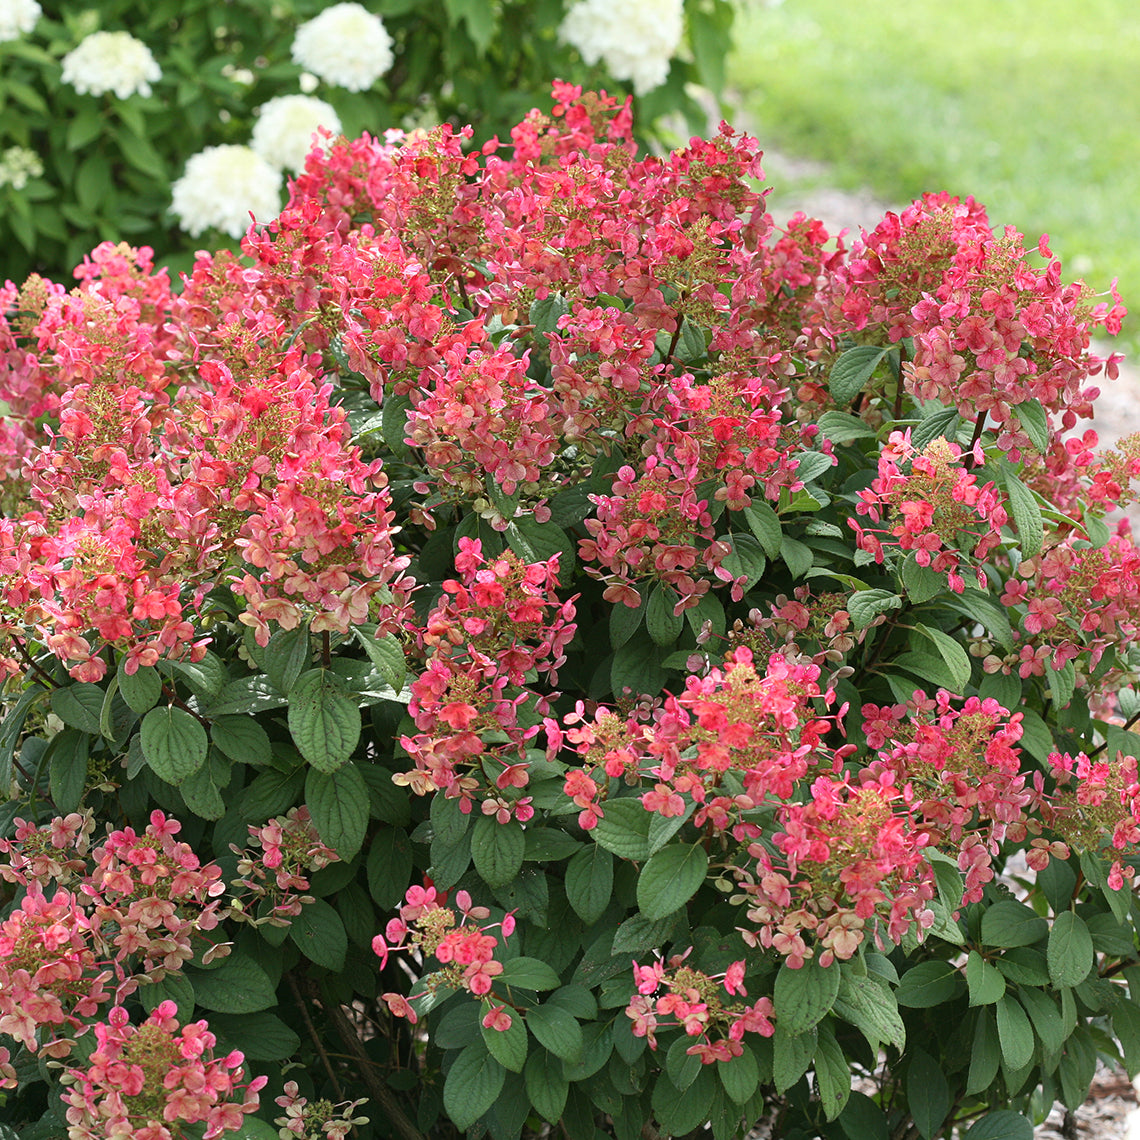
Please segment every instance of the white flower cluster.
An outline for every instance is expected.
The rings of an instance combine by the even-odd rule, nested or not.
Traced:
[[[0,187],[10,185],[17,190],[22,190],[30,178],[36,178],[43,174],[43,164],[38,154],[30,149],[20,146],[11,146],[0,153]]]
[[[326,102],[308,95],[299,94],[282,96],[271,99],[261,106],[258,119],[253,129],[251,143],[253,149],[273,167],[293,173],[301,172],[318,127],[325,127],[335,135],[341,132],[341,123],[334,108]]]
[[[631,80],[636,94],[643,95],[663,83],[667,76],[671,58],[675,55],[683,37],[683,0],[576,0],[564,18],[559,30],[560,38],[577,49],[585,62],[591,66],[601,61],[610,75],[619,80]]]
[[[242,237],[250,226],[250,212],[259,224],[275,219],[280,211],[282,175],[250,147],[235,145],[210,146],[189,159],[183,175],[172,186],[172,211],[178,218],[182,229],[195,236],[213,227],[235,238]]]
[[[0,42],[13,40],[32,31],[42,12],[41,5],[34,0],[0,0]]]
[[[137,93],[148,97],[152,91],[150,83],[161,79],[162,72],[147,45],[124,31],[112,32],[100,31],[87,36],[79,45],[64,57],[62,78],[81,94],[102,95],[109,91],[124,100]]]
[[[393,63],[392,41],[380,17],[368,12],[361,4],[345,2],[332,5],[298,28],[292,46],[292,57],[294,61],[324,81],[354,91],[366,90],[388,71]]]

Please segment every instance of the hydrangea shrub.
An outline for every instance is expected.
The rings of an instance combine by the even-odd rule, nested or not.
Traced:
[[[3,294],[5,516],[0,522],[0,613],[5,681],[0,946],[0,1123],[22,1137],[470,1137],[743,1136],[760,1121],[782,1138],[1027,1140],[1054,1101],[1081,1103],[1100,1055],[1140,1071],[1135,869],[1140,834],[1139,555],[1127,521],[1109,523],[1140,475],[1140,439],[1099,454],[1090,420],[1098,375],[1111,381],[1119,360],[1090,353],[1090,335],[1119,327],[1120,300],[1065,281],[1047,246],[992,227],[977,202],[930,194],[849,244],[800,214],[778,226],[766,203],[758,143],[727,128],[661,158],[636,158],[629,105],[557,84],[555,107],[476,150],[448,128],[405,140],[343,139],[310,154],[284,213],[233,253],[202,254],[180,293],[142,250],[105,243],[82,262],[74,290],[35,277]]]
[[[104,0],[89,7],[52,0],[0,0],[0,241],[5,252],[0,277],[20,281],[33,271],[62,280],[98,241],[127,239],[155,250],[158,263],[188,271],[199,246],[215,247],[242,238],[253,215],[261,223],[274,217],[285,201],[285,178],[297,174],[318,129],[334,135],[474,123],[483,137],[507,132],[547,92],[552,74],[637,97],[646,139],[665,113],[686,113],[695,124],[705,119],[686,88],[694,83],[720,91],[733,11],[731,0],[633,0],[599,9],[591,0],[455,0],[435,5],[399,0],[330,3],[326,0],[221,5],[175,1]]]

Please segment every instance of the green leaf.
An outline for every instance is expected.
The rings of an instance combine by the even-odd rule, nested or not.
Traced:
[[[843,352],[835,362],[828,380],[829,391],[836,404],[843,406],[848,405],[860,393],[882,359],[890,349],[869,345],[858,345]]]
[[[830,1026],[825,1024],[819,1027],[817,1045],[814,1058],[814,1066],[821,1104],[824,1110],[825,1118],[829,1121],[835,1120],[845,1107],[851,1092],[852,1081],[850,1065]]]
[[[990,1088],[1000,1067],[1001,1055],[1000,1043],[993,1018],[988,1007],[980,1007],[975,1030],[966,1090],[968,1094],[981,1093]]]
[[[663,848],[651,857],[642,868],[637,884],[637,899],[639,910],[649,920],[658,920],[672,914],[690,899],[704,882],[708,868],[708,855],[701,845],[686,846],[675,845]]]
[[[462,20],[466,25],[468,35],[481,57],[496,38],[499,15],[496,8],[487,5],[481,0],[444,0],[444,5],[448,15],[448,22],[454,29]]]
[[[981,925],[981,943],[986,946],[1007,948],[1031,945],[1044,937],[1049,931],[1048,923],[1029,907],[1021,903],[1006,899],[998,902],[988,907],[983,914]]]
[[[911,1053],[906,1076],[907,1104],[915,1124],[924,1140],[933,1140],[940,1129],[949,1111],[951,1101],[949,1085],[941,1068],[929,1054],[919,1048]]]
[[[639,861],[648,858],[648,836],[652,815],[636,796],[605,801],[603,814],[595,828],[591,829],[590,834],[597,844],[626,860]]]
[[[54,738],[50,746],[49,788],[55,810],[62,815],[76,811],[81,804],[88,775],[88,761],[91,735],[75,729],[67,729]]]
[[[669,1078],[658,1079],[653,1090],[651,1101],[652,1108],[663,1133],[676,1137],[684,1136],[693,1131],[709,1120],[711,1106],[717,1090],[717,1083],[710,1066],[701,1066],[696,1078],[686,1090],[679,1090]]]
[[[394,691],[398,692],[402,689],[406,677],[407,665],[404,651],[398,639],[390,634],[380,638],[360,627],[354,627],[353,631],[354,635],[365,651],[371,662]]]
[[[1009,1070],[1017,1070],[1028,1064],[1032,1058],[1034,1049],[1034,1035],[1028,1016],[1020,1004],[1009,994],[999,1000],[996,1007],[996,1017],[999,1041],[1003,1056],[1003,1061]]]
[[[888,1120],[882,1109],[867,1095],[858,1091],[853,1091],[844,1110],[839,1117],[838,1122],[848,1140],[888,1140]]]
[[[480,816],[474,821],[471,844],[471,854],[476,869],[487,885],[493,888],[504,887],[516,877],[522,865],[525,848],[525,836],[520,824],[513,820],[505,824],[499,824],[494,816]]]
[[[247,955],[232,955],[217,967],[209,970],[185,969],[192,982],[197,1005],[205,1009],[230,1014],[247,1014],[269,1009],[277,1004],[275,987],[264,969]]]
[[[898,1005],[910,1008],[929,1008],[952,1001],[966,986],[955,966],[948,962],[938,960],[921,962],[903,974],[895,994]]]
[[[665,647],[672,646],[677,640],[684,626],[684,616],[673,612],[675,595],[672,590],[659,585],[650,592],[645,614],[647,631],[656,644]]]
[[[758,540],[766,555],[773,560],[780,557],[783,534],[779,517],[771,506],[761,500],[754,499],[750,506],[743,508],[742,512],[749,527]]]
[[[913,428],[911,438],[912,446],[918,451],[923,451],[935,438],[944,437],[954,441],[960,418],[956,408],[941,408],[927,417]]]
[[[253,717],[230,715],[216,718],[210,726],[210,739],[216,747],[234,762],[263,766],[272,762],[272,748],[268,733]]]
[[[610,607],[608,622],[610,634],[610,646],[616,653],[638,630],[645,614],[647,602],[643,596],[640,607],[630,607],[620,602]]]
[[[294,918],[289,930],[289,937],[307,959],[335,973],[343,970],[347,949],[347,936],[343,923],[334,908],[322,899],[316,899],[312,902],[304,904],[299,915]]]
[[[305,672],[288,692],[288,721],[290,732],[300,752],[313,767],[325,773],[333,773],[349,760],[359,741],[361,730],[361,714],[355,699],[347,692],[343,681],[330,670],[319,668]]]
[[[214,699],[205,703],[201,711],[204,716],[213,719],[224,715],[237,714],[245,715],[282,707],[287,704],[287,699],[278,692],[265,676],[256,675],[227,682]]]
[[[559,1006],[546,1004],[534,1007],[527,1011],[526,1021],[530,1032],[541,1045],[556,1056],[572,1064],[581,1057],[584,1041],[581,1026],[571,1014]]]
[[[813,1028],[804,1033],[794,1036],[783,1031],[777,1022],[773,1040],[773,1082],[778,1093],[786,1092],[807,1070],[814,1056],[817,1042],[817,1030]]]
[[[1006,1109],[999,1109],[988,1113],[976,1121],[966,1132],[962,1140],[1033,1140],[1034,1130],[1031,1121],[1020,1113]]]
[[[923,681],[953,693],[956,688],[955,679],[941,657],[932,653],[916,652],[906,652],[895,655],[889,663],[898,668],[905,670]],[[913,688],[908,681],[908,694]]]
[[[120,658],[116,674],[119,682],[119,692],[130,709],[140,716],[152,709],[161,696],[162,680],[160,673],[154,666],[141,666],[132,674],[127,673],[125,669],[127,657]]]
[[[172,705],[153,708],[142,719],[140,730],[141,745],[148,765],[160,778],[176,786],[203,766],[208,753],[209,743],[206,730],[192,713]]]
[[[621,923],[613,938],[612,949],[614,954],[627,953],[635,954],[659,948],[665,943],[675,927],[680,912],[655,920],[651,920],[640,914],[634,914]]]
[[[1070,703],[1074,694],[1076,685],[1075,669],[1072,661],[1067,661],[1060,670],[1055,670],[1046,662],[1044,667],[1050,693],[1053,704],[1056,709],[1062,709]]]
[[[640,634],[633,637],[615,652],[610,668],[610,684],[615,697],[620,697],[627,687],[633,696],[641,695],[657,697],[669,677],[662,663],[667,654],[649,638]]]
[[[1049,934],[1047,949],[1048,968],[1052,982],[1057,988],[1077,986],[1088,977],[1094,965],[1094,950],[1091,935],[1083,919],[1072,911],[1066,911],[1056,916]]]
[[[214,776],[211,764],[204,764],[199,770],[187,777],[179,786],[179,790],[188,808],[196,815],[204,819],[213,820],[221,819],[226,814],[226,805]]]
[[[523,1072],[528,1052],[528,1033],[523,1019],[519,1011],[512,1011],[510,1028],[502,1031],[480,1026],[482,1038],[490,1054],[507,1070],[517,1073]]]
[[[527,1094],[536,1112],[551,1124],[557,1124],[561,1118],[566,1104],[569,1084],[562,1072],[562,1066],[544,1050],[531,1051],[523,1071]]]
[[[911,605],[918,605],[944,594],[948,591],[945,577],[927,567],[918,564],[914,551],[907,555],[900,568],[902,584]]]
[[[966,978],[969,991],[969,1004],[973,1006],[994,1004],[1002,998],[1006,990],[1005,980],[1002,974],[996,967],[985,961],[977,951],[970,951],[966,968]]]
[[[794,580],[803,577],[812,566],[814,561],[814,556],[810,547],[799,541],[784,535],[781,540],[780,556],[787,566]]]
[[[1044,523],[1040,508],[1034,495],[1018,478],[1013,469],[1008,463],[1003,463],[1000,473],[1001,481],[1008,496],[1009,510],[1019,537],[1022,558],[1034,558],[1041,551],[1044,539]]]
[[[1013,410],[1022,427],[1035,449],[1042,454],[1049,450],[1050,430],[1046,411],[1038,399],[1030,397],[1014,405]]]
[[[210,1028],[228,1048],[239,1048],[249,1060],[280,1061],[291,1057],[300,1047],[300,1038],[289,1026],[273,1013],[263,1011],[239,1015],[213,1013],[209,1019]]]
[[[291,630],[278,630],[273,633],[267,645],[260,651],[261,667],[272,684],[280,693],[288,695],[310,662],[312,655],[308,625],[303,625]]]
[[[831,1009],[840,990],[841,970],[837,963],[825,968],[814,959],[807,959],[799,969],[793,969],[785,962],[778,971],[774,985],[773,1000],[776,1018],[786,1033],[793,1036],[803,1033],[817,1025]]]
[[[443,1100],[445,1110],[457,1131],[464,1132],[493,1107],[505,1081],[506,1069],[488,1051],[484,1041],[480,1039],[461,1050],[447,1074],[444,1085]]]
[[[528,319],[537,334],[558,333],[558,320],[569,313],[569,306],[565,298],[559,293],[548,293],[545,298],[537,299],[530,306]]]
[[[1041,989],[1028,985],[1019,986],[1018,996],[1029,1018],[1046,1054],[1058,1055],[1064,1044],[1066,1034],[1058,1007],[1050,996]],[[1129,1005],[1129,1009],[1137,1013],[1140,1019],[1140,1011],[1135,1011],[1135,1007]],[[1140,1063],[1140,1053],[1136,1059]]]
[[[754,1094],[759,1085],[760,1077],[759,1066],[754,1053],[747,1043],[742,1042],[742,1054],[730,1061],[716,1061],[717,1071],[724,1089],[730,1100],[739,1105],[745,1104]]]
[[[157,982],[141,984],[138,993],[139,1000],[149,1015],[162,1001],[169,1000],[176,1002],[178,1020],[183,1024],[187,1023],[195,1010],[195,1000],[193,984],[183,971],[168,974]],[[211,1016],[211,1028],[214,1021]]]
[[[1006,652],[1012,651],[1014,643],[1013,634],[1007,609],[991,596],[971,587],[967,587],[962,594],[944,592],[940,600],[941,604],[975,620],[999,643]]]
[[[727,537],[732,549],[722,559],[721,566],[737,579],[744,578],[743,589],[747,592],[761,579],[766,566],[766,559],[760,543],[750,534],[738,533]]]
[[[401,902],[410,883],[413,864],[413,856],[410,839],[402,827],[384,827],[377,830],[371,839],[365,863],[369,893],[378,908],[383,911],[393,909]]]
[[[962,693],[969,683],[971,674],[971,659],[961,644],[944,631],[915,622],[914,629],[934,645],[954,682],[951,692]]]
[[[828,411],[819,417],[818,426],[823,437],[829,439],[836,445],[842,445],[858,439],[875,437],[875,431],[859,417],[844,412]]]
[[[670,1080],[677,1089],[683,1091],[693,1083],[702,1067],[701,1060],[697,1055],[688,1053],[690,1042],[686,1035],[676,1039],[667,1051],[665,1068]]]
[[[553,522],[539,523],[532,517],[524,517],[510,522],[506,529],[505,535],[508,546],[521,558],[530,563],[543,562],[557,555],[559,559],[558,566],[558,580],[564,585],[572,580],[576,564],[573,544],[565,532]]]
[[[1120,1043],[1127,1073],[1132,1080],[1140,1070],[1140,1008],[1132,1001],[1119,1003],[1111,1012],[1113,1033]],[[1051,1052],[1059,1052],[1059,1047]],[[1062,1028],[1062,1044],[1064,1039]]]
[[[520,956],[503,963],[503,971],[497,980],[506,985],[534,991],[554,990],[561,985],[561,980],[557,972],[545,962],[533,957]]]
[[[902,597],[882,589],[856,591],[847,599],[847,608],[852,620],[853,629],[858,632],[868,627],[873,619],[881,614],[902,608],[904,603]]]
[[[591,844],[573,856],[568,862],[565,877],[565,890],[571,907],[587,926],[594,924],[601,916],[610,902],[613,888],[613,856],[607,849],[595,844]]]
[[[172,680],[176,673],[196,697],[203,701],[208,701],[216,698],[229,680],[229,674],[224,662],[217,654],[207,650],[199,661],[192,662],[188,660],[166,660],[163,665],[171,672]]]
[[[859,1029],[875,1050],[884,1042],[892,1045],[901,1052],[906,1044],[905,1029],[894,994],[885,986],[865,975],[843,973],[839,991],[832,1008],[833,1014]]]
[[[356,765],[348,764],[329,775],[315,768],[310,769],[305,780],[305,801],[320,838],[345,861],[351,860],[361,848],[368,822],[369,804],[368,789]]]
[[[50,703],[52,711],[67,726],[95,736],[100,735],[100,716],[104,701],[104,691],[99,685],[83,682],[78,682],[68,686],[56,689],[51,692]]]

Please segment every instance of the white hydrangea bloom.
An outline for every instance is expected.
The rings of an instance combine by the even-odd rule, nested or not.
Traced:
[[[42,12],[41,5],[34,0],[0,0],[0,42],[13,40],[32,31]]]
[[[22,190],[30,178],[36,178],[42,175],[44,170],[42,161],[36,152],[21,146],[10,146],[0,156],[0,186],[10,185],[17,190]]]
[[[334,108],[323,100],[307,95],[300,94],[282,96],[271,99],[260,107],[259,117],[253,129],[251,143],[253,149],[274,167],[296,173],[303,169],[306,156],[311,148],[313,136],[318,127],[324,127],[336,134],[341,133],[341,124]]]
[[[124,100],[137,93],[148,97],[152,92],[150,83],[161,79],[162,72],[147,45],[124,31],[110,32],[100,31],[87,36],[79,45],[64,57],[62,78],[81,94],[102,95],[109,91]]]
[[[211,146],[189,158],[183,175],[172,186],[172,212],[177,216],[181,228],[195,237],[210,228],[216,228],[234,238],[242,237],[249,228],[251,211],[259,224],[269,222],[279,215],[282,175],[250,147],[235,145]]]
[[[671,59],[676,53],[683,35],[683,0],[577,0],[564,17],[559,32],[560,38],[577,49],[586,63],[592,66],[600,61],[615,79],[631,80],[636,94],[643,95],[663,83],[667,76]]]
[[[292,46],[292,57],[294,61],[324,81],[354,91],[365,90],[389,70],[393,62],[392,41],[380,17],[369,12],[358,3],[345,2],[332,5],[298,28]]]

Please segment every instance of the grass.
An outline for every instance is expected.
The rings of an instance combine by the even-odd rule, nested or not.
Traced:
[[[847,189],[867,187],[889,201],[907,201],[928,189],[973,196],[985,205],[996,229],[1012,222],[1032,246],[1045,231],[1068,279],[1080,277],[1101,293],[1115,276],[1131,310],[1119,344],[1134,361],[1140,352],[1140,23],[1135,0],[956,0],[951,3],[875,0],[799,0],[762,4],[753,1],[739,13],[728,77],[761,144],[831,163],[834,184]]]

